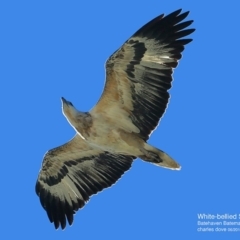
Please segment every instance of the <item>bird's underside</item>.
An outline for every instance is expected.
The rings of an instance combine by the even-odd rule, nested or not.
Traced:
[[[148,144],[147,141],[151,133],[157,126],[166,109],[169,98],[168,90],[171,86],[173,70],[177,65],[185,46],[192,40],[183,38],[192,33],[195,29],[186,29],[193,21],[181,22],[187,17],[188,12],[183,13],[179,10],[166,16],[160,15],[142,27],[115,52],[110,56],[106,63],[106,81],[103,93],[100,99],[93,109],[86,113],[76,110],[72,103],[62,98],[63,113],[76,132],[75,137],[64,145],[50,150],[45,154],[36,185],[36,192],[44,209],[45,209],[50,220],[55,226],[64,229],[67,221],[71,225],[73,221],[73,216],[78,209],[82,208],[92,195],[112,185],[130,168],[134,159],[138,158],[166,168],[175,169],[180,169],[179,164],[163,151]]]

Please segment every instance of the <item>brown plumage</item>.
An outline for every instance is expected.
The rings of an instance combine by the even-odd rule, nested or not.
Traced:
[[[183,37],[192,33],[195,29],[186,29],[193,21],[180,22],[187,17],[188,12],[182,13],[178,10],[165,17],[160,15],[142,27],[117,50],[106,62],[106,81],[103,93],[99,101],[92,110],[87,113],[76,110],[72,103],[62,98],[63,113],[76,132],[75,137],[64,145],[48,151],[45,155],[36,186],[36,192],[43,207],[46,211],[51,222],[57,227],[65,228],[67,219],[70,225],[73,221],[73,216],[78,209],[82,208],[92,195],[113,184],[130,168],[133,160],[138,158],[162,167],[179,170],[181,166],[164,152],[150,145],[146,142],[152,132],[157,126],[166,109],[169,98],[168,90],[171,86],[173,70],[177,65],[185,45],[192,41]]]

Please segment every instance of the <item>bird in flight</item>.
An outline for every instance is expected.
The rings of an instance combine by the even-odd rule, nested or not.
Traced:
[[[41,204],[47,213],[50,222],[54,223],[55,228],[65,228],[67,223],[72,224],[74,215],[89,200],[90,196],[114,184],[131,166],[134,159],[138,158],[161,167],[176,170],[180,170],[180,165],[165,152],[147,143],[150,135],[157,126],[167,107],[169,99],[169,90],[171,86],[173,69],[177,67],[179,61],[185,45],[190,43],[193,39],[184,38],[196,30],[187,28],[193,21],[182,21],[188,16],[189,12],[181,13],[181,9],[166,16],[163,14],[155,18],[142,27],[134,34],[116,51],[110,56],[106,63],[106,77],[105,86],[101,97],[97,104],[88,112],[78,111],[71,102],[62,97],[62,112],[70,124],[76,131],[76,135],[68,142],[63,145],[50,150],[45,154],[35,188],[36,192],[40,199]]]

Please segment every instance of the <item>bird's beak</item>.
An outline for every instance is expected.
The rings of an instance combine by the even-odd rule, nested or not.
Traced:
[[[66,99],[62,97],[61,98],[62,102],[65,104],[67,104],[68,103]]]

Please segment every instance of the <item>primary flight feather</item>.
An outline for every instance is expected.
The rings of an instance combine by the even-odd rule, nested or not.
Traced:
[[[184,38],[196,29],[186,29],[193,21],[182,22],[187,16],[189,12],[181,13],[180,9],[166,16],[160,15],[142,27],[131,37],[114,53],[110,56],[106,63],[106,80],[104,90],[100,99],[93,109],[86,113],[77,110],[72,103],[62,97],[62,112],[77,133],[72,140],[61,146],[50,150],[45,154],[36,185],[36,192],[40,199],[41,204],[46,211],[50,221],[54,223],[55,228],[65,229],[67,220],[70,226],[73,222],[73,216],[78,209],[82,208],[92,195],[114,184],[131,166],[134,159],[138,158],[162,167],[179,170],[181,166],[164,152],[148,144],[147,141],[151,133],[157,126],[159,121],[166,109],[169,98],[168,91],[171,87],[173,69],[177,66],[185,45],[193,40]]]

